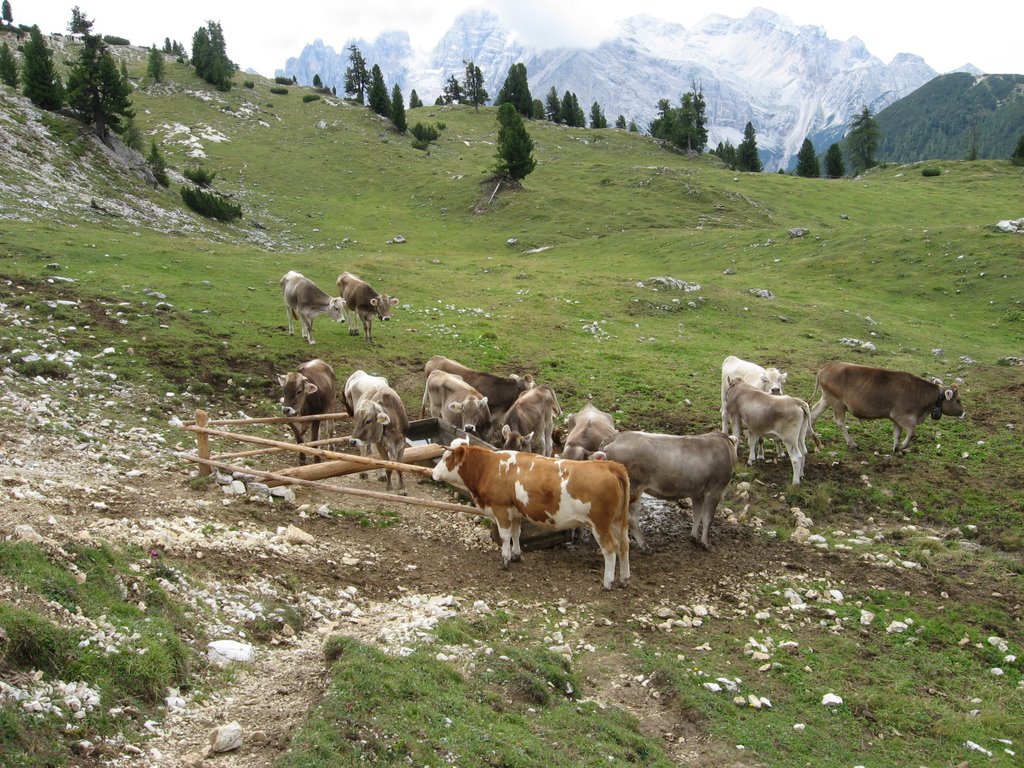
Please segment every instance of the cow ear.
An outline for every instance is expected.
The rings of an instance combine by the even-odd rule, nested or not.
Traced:
[[[463,404],[457,401],[453,401],[447,404],[448,409],[454,413],[462,413],[463,409]]]
[[[287,380],[287,376],[283,375],[278,375],[278,381],[280,386],[284,386]]]
[[[315,384],[311,382],[307,381],[305,387],[305,395],[311,395],[315,393],[319,390],[319,387]]]
[[[389,415],[384,411],[380,411],[377,416],[377,422],[382,425],[386,426],[391,424],[391,419]]]
[[[502,437],[507,440],[511,433],[511,429],[508,424],[504,424],[501,431]]]
[[[481,400],[480,402],[481,406],[487,406],[488,402],[488,400],[486,396],[484,396]]]
[[[372,306],[376,307],[378,303],[378,299],[375,297],[370,299],[369,304]]]
[[[784,372],[780,374],[779,380],[780,384],[784,384],[787,380],[788,374],[788,372]]]
[[[391,297],[393,298],[390,298],[390,302],[391,306],[397,306],[399,303],[399,299],[395,297]]]
[[[532,443],[535,432],[531,431],[531,432],[523,437],[523,442],[526,443]]]
[[[952,400],[956,394],[956,388],[955,386],[948,388],[944,391],[944,396],[946,400]]]

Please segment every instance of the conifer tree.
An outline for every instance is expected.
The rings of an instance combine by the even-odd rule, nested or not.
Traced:
[[[162,53],[153,46],[149,50],[147,65],[147,76],[155,82],[161,82],[163,77],[164,67],[164,62]]]
[[[852,168],[855,175],[862,173],[876,164],[874,156],[879,146],[881,135],[877,122],[868,107],[864,106],[861,112],[853,118],[850,130],[845,137],[851,161]]]
[[[1019,138],[1019,139],[1015,149],[1010,158],[1011,164],[1015,166],[1024,166],[1024,133]]]
[[[388,117],[390,109],[390,103],[384,79],[379,65],[374,64],[371,71],[370,84],[368,92],[368,105],[376,114]]]
[[[370,84],[370,78],[364,57],[356,46],[352,45],[349,49],[350,53],[349,57],[350,65],[345,71],[344,90],[346,94],[354,96],[360,105],[365,103],[365,94]]]
[[[513,64],[510,68],[504,83],[495,102],[496,106],[506,103],[512,103],[516,110],[522,116],[527,118],[536,117],[533,102],[528,83],[526,66],[521,62]]]
[[[224,91],[230,90],[232,78],[237,68],[226,55],[226,44],[220,23],[210,21],[205,28],[201,27],[193,34],[192,53],[192,63],[198,76],[218,89]]]
[[[536,161],[532,155],[534,143],[526,130],[521,117],[515,108],[509,101],[499,106],[497,117],[499,126],[497,155],[498,161],[495,169],[498,174],[519,181],[526,177],[536,167]]]
[[[147,160],[154,175],[159,184],[164,187],[169,187],[169,181],[166,162],[159,148],[155,139],[152,139],[150,151],[147,156]]]
[[[322,88],[322,81],[319,74],[317,73],[313,75],[312,83],[313,87],[318,89]]]
[[[464,95],[462,86],[454,75],[450,75],[447,80],[443,90],[443,103],[448,105],[456,103],[463,103]]]
[[[824,164],[826,177],[834,179],[843,177],[846,171],[843,157],[841,149],[838,143],[833,143],[826,152]]]
[[[744,131],[744,139],[738,146],[736,150],[736,166],[737,170],[747,172],[760,172],[764,169],[757,152],[756,135],[752,122],[747,122]]]
[[[119,70],[107,45],[100,35],[91,33],[92,22],[85,19],[76,5],[73,11],[72,27],[82,31],[83,43],[68,75],[67,96],[69,105],[78,113],[86,124],[93,125],[98,136],[103,140],[107,137],[109,127],[120,133],[124,120],[134,117],[128,83]]]
[[[797,155],[797,165],[795,171],[797,176],[809,178],[816,178],[820,176],[820,164],[812,143],[809,138],[805,138]]]
[[[418,108],[423,106],[423,103],[417,93],[415,89],[413,89],[410,94],[409,105],[410,109]]]
[[[538,97],[532,100],[531,118],[535,120],[541,120],[545,119],[545,110],[544,103]]]
[[[51,52],[47,47],[37,25],[33,25],[29,32],[29,39],[24,45],[22,51],[23,58],[22,75],[24,86],[23,93],[38,107],[48,110],[55,110],[63,106],[65,97],[63,83],[54,65]]]
[[[11,6],[9,0],[3,0],[2,5],[2,11],[0,11],[0,18],[10,27],[13,23],[13,18]]]
[[[479,104],[485,104],[489,97],[488,93],[484,88],[484,77],[479,67],[471,60],[465,62],[465,76],[463,100],[473,106],[476,112],[479,112]]]
[[[406,132],[407,128],[407,121],[403,97],[401,91],[400,87],[397,83],[393,86],[390,107],[390,116],[397,132],[401,134]]]
[[[16,59],[5,41],[0,43],[0,82],[12,88],[16,89],[18,84],[18,71]]]
[[[552,86],[546,97],[545,110],[546,118],[553,123],[558,123],[562,122],[561,111],[561,101],[558,96],[554,85]]]
[[[623,130],[627,128],[627,123],[623,114],[619,114],[615,122],[615,128]]]
[[[590,116],[590,128],[594,129],[607,128],[607,120],[598,102],[594,101],[591,107]]]

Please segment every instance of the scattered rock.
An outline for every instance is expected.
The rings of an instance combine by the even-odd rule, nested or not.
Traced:
[[[249,644],[231,640],[219,640],[208,643],[207,655],[210,662],[220,666],[226,666],[233,662],[248,662],[252,660],[253,654],[253,647]]]
[[[315,537],[299,528],[289,523],[284,535],[284,539],[287,544],[294,545],[309,545],[315,543]]]
[[[809,232],[809,230],[805,228],[801,227],[795,227],[788,230],[788,236],[791,238],[798,238],[806,236]]]
[[[243,742],[243,733],[242,726],[236,721],[232,721],[231,723],[214,728],[210,733],[209,738],[210,748],[212,752],[218,753],[230,751],[240,748]]]
[[[843,699],[839,696],[833,693],[828,693],[823,696],[821,703],[825,706],[835,707],[843,705]]]

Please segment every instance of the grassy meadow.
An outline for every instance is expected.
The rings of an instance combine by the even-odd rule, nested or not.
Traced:
[[[893,458],[890,422],[848,422],[860,449],[848,451],[828,411],[816,425],[827,447],[809,456],[803,486],[791,487],[788,461],[737,470],[752,485],[751,508],[780,539],[793,534],[791,505],[806,509],[820,526],[850,530],[875,517],[910,526],[887,543],[894,558],[919,561],[939,580],[984,574],[1009,597],[972,607],[904,600],[901,593],[864,590],[857,600],[892,618],[916,617],[914,643],[901,636],[839,637],[814,621],[774,627],[772,642],[799,642],[762,694],[790,709],[754,713],[699,687],[705,673],[755,678],[758,667],[741,651],[746,637],[766,632],[750,615],[687,644],[660,634],[642,646],[609,637],[606,648],[628,655],[637,673],[652,676],[721,744],[744,744],[752,761],[773,766],[864,765],[1012,765],[1001,751],[984,763],[961,747],[980,728],[989,739],[1010,736],[1023,751],[1020,661],[999,680],[985,676],[997,660],[986,650],[957,655],[960,637],[982,645],[989,634],[1024,642],[1020,625],[1024,540],[1024,368],[1010,363],[1024,356],[1024,239],[997,231],[996,221],[1022,216],[1024,173],[1007,162],[936,162],[875,168],[861,178],[831,181],[729,171],[710,156],[688,158],[640,135],[529,122],[538,166],[518,190],[501,189],[490,202],[497,127],[494,108],[426,107],[408,111],[409,123],[442,124],[440,139],[421,152],[368,110],[329,98],[303,103],[303,87],[276,96],[262,77],[222,94],[201,83],[186,66],[168,62],[166,83],[146,82],[144,56],[129,61],[138,129],[156,140],[174,172],[196,162],[184,136],[201,137],[202,164],[245,213],[233,226],[202,220],[184,208],[177,190],[152,190],[130,174],[109,170],[63,117],[40,116],[0,85],[0,116],[14,129],[13,156],[46,158],[55,186],[41,190],[26,166],[0,157],[0,212],[0,267],[0,302],[17,303],[20,284],[51,300],[75,299],[81,306],[52,303],[43,314],[49,327],[75,326],[83,360],[115,347],[93,365],[151,393],[150,413],[185,418],[200,405],[216,416],[272,414],[278,399],[276,376],[315,356],[331,362],[342,380],[357,367],[389,377],[412,414],[419,414],[423,363],[436,353],[497,372],[528,372],[555,389],[566,414],[591,400],[625,427],[690,435],[719,428],[720,362],[731,354],[789,371],[787,392],[811,401],[817,367],[837,358],[959,381],[967,418],[922,423],[907,455]],[[459,764],[570,765],[557,745],[583,732],[591,748],[573,764],[669,764],[657,740],[640,736],[627,716],[548,694],[552,688],[586,689],[585,675],[527,647],[517,670],[497,664],[485,675],[456,674],[431,657],[390,661],[371,649],[340,640],[329,650],[336,686],[281,766],[324,765],[319,754],[345,761],[443,763],[443,756],[418,744],[445,741]],[[315,347],[288,333],[278,279],[294,268],[332,294],[337,274],[350,270],[400,301],[391,322],[375,324],[373,346],[323,317],[314,320]],[[823,687],[862,687],[883,738],[866,739],[863,712],[826,710],[810,692]],[[970,562],[955,540],[924,541],[913,526],[963,527],[984,550]],[[29,377],[57,372],[12,357],[29,330],[0,332],[3,362]],[[454,642],[505,644],[509,632],[494,625],[449,627]],[[340,717],[352,733],[408,733],[396,753],[392,741],[363,747],[333,731]],[[454,728],[424,713],[439,696],[462,713]],[[995,714],[967,729],[964,702],[977,695]],[[345,709],[346,690],[367,690],[371,680],[376,694],[367,711]],[[770,608],[782,602],[780,586],[750,594],[749,603]],[[515,629],[527,640],[550,629],[516,616]],[[852,600],[819,619],[857,621]],[[18,133],[16,126],[49,125],[44,139]],[[687,281],[695,290],[667,289],[658,277]],[[714,649],[697,660],[688,649],[704,640]],[[817,735],[803,736],[790,727],[796,717]],[[37,577],[2,573],[32,589]],[[874,352],[844,344],[844,338],[873,343]],[[538,751],[515,752],[533,733]],[[501,708],[495,704],[512,686],[518,693]],[[928,688],[947,688],[948,696],[919,696]]]

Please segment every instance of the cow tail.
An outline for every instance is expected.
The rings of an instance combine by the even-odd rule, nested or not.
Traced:
[[[806,421],[806,432],[804,436],[805,447],[806,445],[806,436],[809,435],[812,439],[817,449],[821,449],[824,447],[824,443],[821,437],[814,431],[812,418],[809,405],[805,401],[802,405]]]
[[[623,464],[623,470],[619,479],[620,490],[622,494],[622,502],[621,513],[622,523],[616,530],[617,538],[615,542],[616,550],[620,558],[628,556],[630,497],[631,490],[629,476]]]

